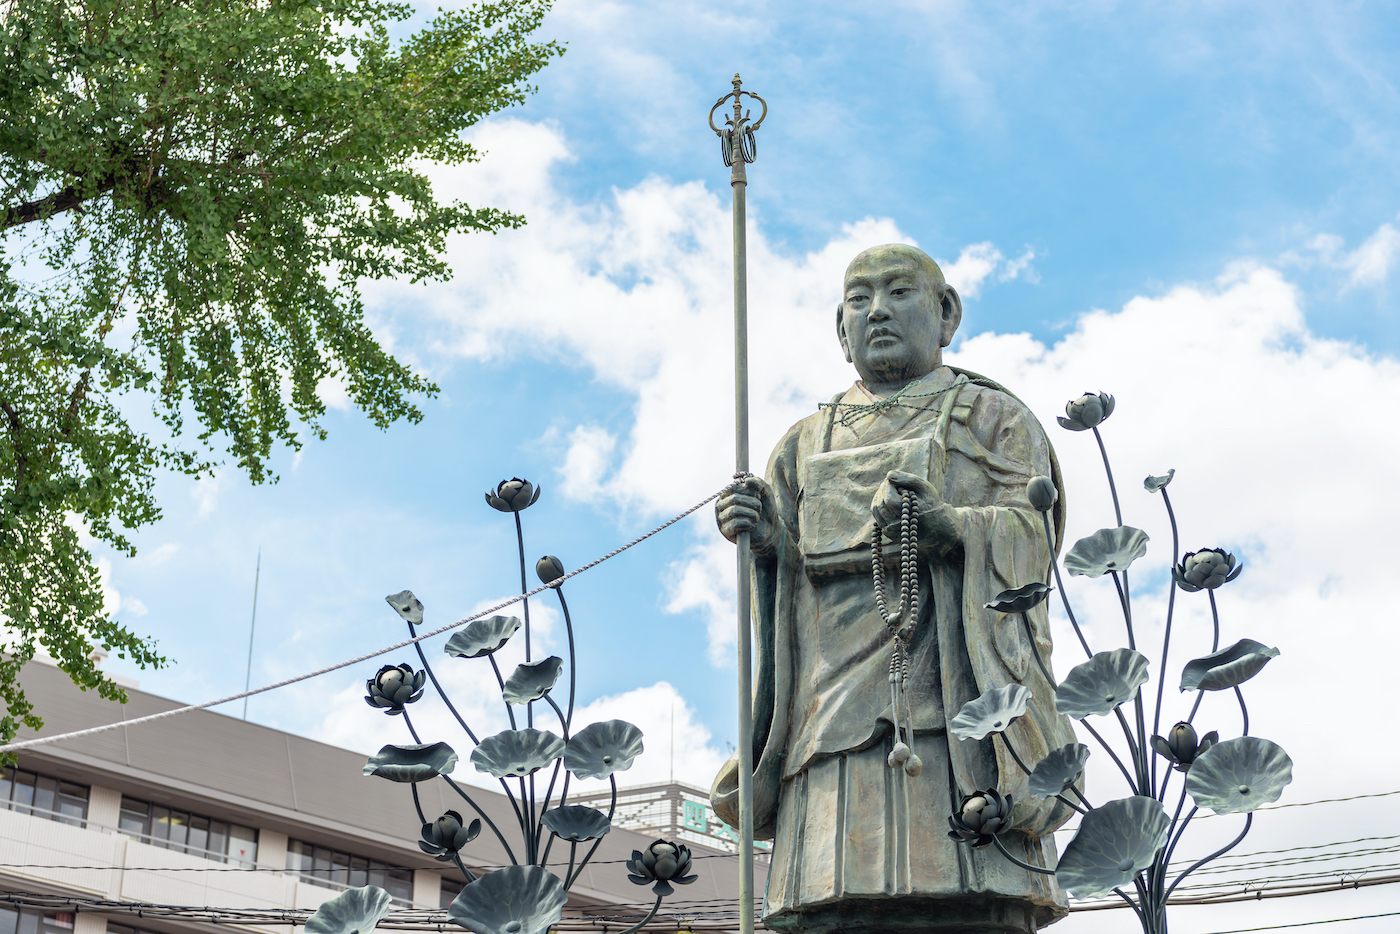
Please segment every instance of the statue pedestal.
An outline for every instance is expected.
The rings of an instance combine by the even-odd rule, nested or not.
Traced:
[[[826,906],[814,906],[782,916],[765,919],[765,927],[791,934],[1031,934],[1059,919],[1060,914],[1026,901],[970,894],[953,898],[924,898],[905,896],[886,898],[844,899]]]

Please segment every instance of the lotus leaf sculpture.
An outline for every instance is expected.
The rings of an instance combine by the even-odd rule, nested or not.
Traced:
[[[429,744],[386,745],[374,756],[369,758],[363,768],[364,776],[376,776],[403,783],[426,781],[441,774],[451,774],[458,759],[454,750],[446,743],[438,742]]]
[[[1034,767],[1028,779],[1028,794],[1038,798],[1046,798],[1059,794],[1079,777],[1091,752],[1089,747],[1076,743],[1070,743],[1051,752]]]
[[[370,934],[389,912],[391,905],[391,896],[384,889],[374,886],[365,886],[345,890],[320,905],[312,916],[307,919],[303,929],[310,934]]]
[[[1101,529],[1075,543],[1063,559],[1064,566],[1070,575],[1097,578],[1111,571],[1117,572],[1126,571],[1135,560],[1145,554],[1149,536],[1141,530],[1126,525],[1110,529]]]
[[[567,805],[547,811],[541,819],[545,827],[560,838],[574,842],[579,842],[596,839],[608,833],[611,828],[611,822],[606,814],[594,808],[578,805]]]
[[[1056,873],[1059,884],[1080,899],[1099,897],[1131,883],[1137,873],[1151,865],[1158,850],[1165,844],[1171,822],[1161,804],[1152,797],[1135,796],[1110,802],[1085,814],[1076,834],[1060,857]]]
[[[423,605],[410,590],[405,590],[395,594],[386,596],[385,599],[406,622],[415,625],[422,623],[424,609]]]
[[[1167,487],[1174,477],[1175,470],[1170,468],[1166,475],[1158,476],[1153,476],[1149,475],[1144,481],[1144,489],[1151,494],[1157,492]]]
[[[1250,639],[1242,639],[1233,645],[1209,655],[1188,662],[1183,670],[1180,688],[1182,692],[1194,690],[1217,691],[1234,687],[1247,681],[1260,671],[1270,660],[1280,654],[1279,650]]]
[[[1149,680],[1147,657],[1126,647],[1098,653],[1087,661],[1073,668],[1056,690],[1056,705],[1059,712],[1080,721],[1090,715],[1106,715],[1123,703],[1133,699],[1141,686]]]
[[[981,740],[991,733],[1003,731],[1013,720],[1026,712],[1031,696],[1031,691],[1022,685],[1013,683],[986,691],[979,697],[966,703],[949,724],[951,731],[961,740]]]
[[[564,753],[565,767],[580,779],[606,779],[616,772],[627,770],[644,749],[641,730],[632,724],[621,720],[595,722],[581,730],[570,739]]]
[[[448,918],[474,934],[544,934],[561,919],[566,897],[563,881],[549,870],[534,865],[522,866],[517,865],[490,872],[464,887],[448,908]]]
[[[486,619],[475,621],[449,639],[444,649],[446,654],[462,658],[474,658],[489,655],[501,648],[523,624],[518,617],[493,616]]]
[[[562,659],[557,656],[550,656],[542,660],[520,664],[505,682],[502,691],[502,696],[507,703],[518,705],[526,704],[544,697],[552,688],[559,678],[562,668]]]
[[[1196,758],[1187,774],[1186,790],[1198,806],[1211,809],[1217,814],[1250,812],[1279,799],[1283,790],[1292,780],[1292,760],[1279,745],[1267,740],[1249,735],[1217,743]]]
[[[498,778],[527,776],[546,766],[564,753],[565,744],[561,738],[550,732],[528,728],[519,730],[509,730],[484,738],[469,757],[478,771],[488,773]]]
[[[1025,612],[1038,605],[1046,599],[1052,590],[1047,584],[1037,582],[1028,584],[1018,588],[1001,592],[990,602],[985,604],[985,608],[1008,614]]]

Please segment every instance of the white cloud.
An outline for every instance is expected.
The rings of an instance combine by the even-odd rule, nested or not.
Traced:
[[[558,471],[561,478],[561,491],[568,497],[583,501],[594,501],[604,494],[603,482],[612,462],[612,457],[617,441],[616,437],[600,426],[581,426],[574,427],[569,436],[569,444],[563,466]]]
[[[1346,272],[1348,286],[1374,286],[1385,281],[1400,259],[1400,232],[1391,223],[1384,223],[1355,250],[1346,251],[1344,239],[1334,234],[1318,234],[1309,240],[1307,246],[1324,266]],[[1284,260],[1297,262],[1300,258],[1290,254]]]
[[[1009,260],[990,240],[964,247],[955,261],[950,262],[938,260],[948,282],[965,298],[979,298],[983,284],[990,279],[1003,282],[1021,278],[1035,283],[1039,279],[1031,265],[1035,257],[1035,251],[1027,247],[1019,257]]]
[[[222,472],[216,471],[207,476],[201,476],[190,488],[190,496],[197,504],[199,517],[205,517],[211,514],[217,507],[220,494],[225,484],[225,480]]]
[[[142,551],[133,561],[152,567],[160,566],[166,564],[180,551],[180,543],[168,542],[148,551]]]

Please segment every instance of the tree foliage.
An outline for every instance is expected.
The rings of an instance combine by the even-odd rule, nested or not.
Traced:
[[[267,464],[275,449],[325,435],[319,386],[334,379],[377,426],[422,417],[413,400],[436,389],[380,347],[367,327],[357,283],[366,278],[441,279],[449,273],[441,255],[449,232],[517,227],[524,219],[501,210],[437,201],[420,165],[477,160],[461,131],[533,92],[527,80],[563,50],[556,42],[532,42],[549,0],[497,0],[440,15],[401,41],[389,32],[413,13],[407,4],[354,0],[12,0],[0,23],[0,237],[0,614],[6,627],[0,642],[0,740],[41,725],[17,680],[39,643],[81,687],[121,701],[125,695],[87,659],[96,644],[146,666],[165,663],[154,646],[104,614],[99,579],[83,534],[134,555],[125,532],[159,518],[152,482],[161,468],[202,476],[228,457],[256,483],[275,478]],[[129,420],[149,405],[155,432],[142,431]]]

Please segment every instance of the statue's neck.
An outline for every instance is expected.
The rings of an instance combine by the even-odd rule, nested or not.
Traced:
[[[860,385],[870,394],[878,398],[887,397],[914,383],[920,382],[938,371],[942,367],[937,367],[917,376],[893,379],[878,379],[865,378],[861,380]]]

